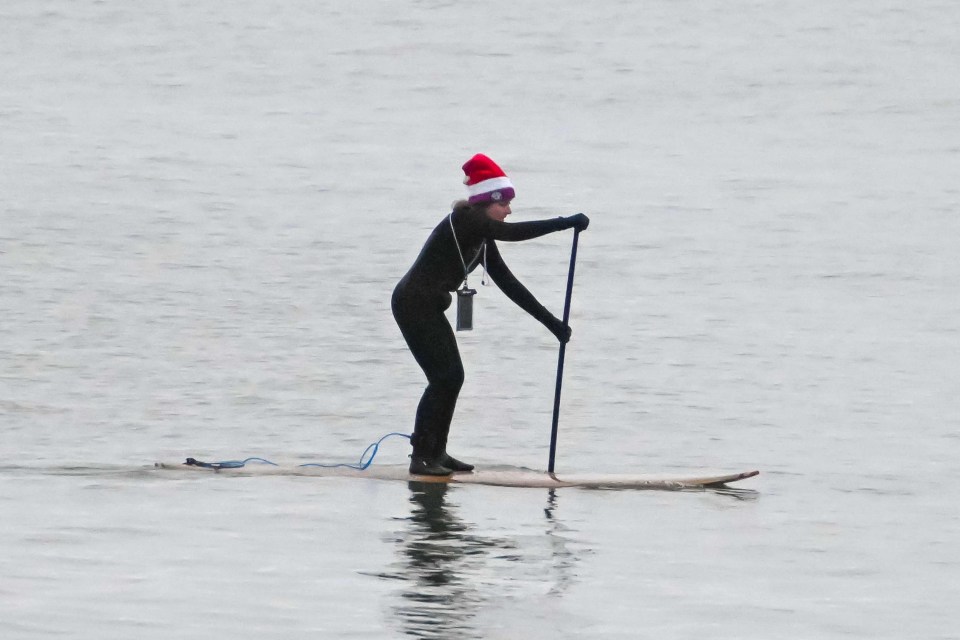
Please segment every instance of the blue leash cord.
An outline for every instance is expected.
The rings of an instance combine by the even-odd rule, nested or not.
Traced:
[[[361,456],[359,462],[355,464],[351,463],[325,464],[321,463],[307,463],[296,465],[300,467],[347,468],[363,471],[371,465],[379,449],[380,444],[385,440],[393,436],[403,437],[409,439],[410,435],[396,432],[385,435],[378,440],[368,446]],[[229,460],[217,462],[207,462],[199,461],[193,458],[187,458],[184,464],[217,470],[243,468],[248,462],[256,462],[273,466],[280,466],[269,460],[258,457],[250,457],[243,460]]]

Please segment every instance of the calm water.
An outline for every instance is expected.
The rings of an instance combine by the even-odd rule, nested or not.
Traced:
[[[960,511],[949,484],[960,469],[960,295],[960,186],[959,7],[952,2],[613,2],[587,8],[549,3],[363,2],[130,3],[5,0],[0,10],[0,632],[3,638],[332,637],[365,638],[960,638]],[[557,470],[662,473],[762,469],[740,492],[673,493],[442,487],[316,478],[187,476],[152,471],[152,461],[256,455],[287,461],[352,461],[384,432],[409,430],[423,381],[389,314],[389,293],[451,201],[462,194],[460,163],[479,150],[499,160],[516,183],[515,221],[585,211],[594,222],[581,239],[561,420]],[[546,468],[557,346],[552,336],[489,285],[477,296],[476,331],[459,337],[467,371],[450,450],[475,463]],[[561,311],[571,237],[558,234],[502,249],[515,274],[552,310]],[[409,448],[391,439],[377,460],[401,465]]]

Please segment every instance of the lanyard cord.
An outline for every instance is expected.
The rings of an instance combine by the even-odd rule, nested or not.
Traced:
[[[464,280],[464,288],[468,288],[468,269],[461,249],[457,238],[452,220],[452,211],[448,216],[448,220],[461,262],[463,266],[465,275]],[[483,256],[483,266],[484,274],[481,283],[485,285],[486,283],[487,261],[486,241],[484,241],[482,246]]]

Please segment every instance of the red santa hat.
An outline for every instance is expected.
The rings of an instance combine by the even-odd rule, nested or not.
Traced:
[[[463,165],[462,169],[466,175],[464,182],[467,186],[468,196],[471,203],[488,201],[497,202],[506,202],[512,200],[515,196],[515,191],[512,183],[502,170],[492,159],[482,154],[476,154]]]

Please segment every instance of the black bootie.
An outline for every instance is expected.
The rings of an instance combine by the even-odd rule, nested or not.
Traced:
[[[452,474],[453,470],[440,464],[437,460],[420,457],[412,454],[409,469],[409,473],[413,475],[438,476],[448,476]]]
[[[437,459],[442,466],[450,469],[454,472],[469,472],[474,469],[474,465],[462,462],[452,457],[446,452],[446,448],[448,433],[444,433],[439,440],[439,454]]]
[[[438,459],[443,466],[448,468],[455,472],[468,472],[473,471],[474,467],[475,466],[458,460],[446,453],[445,453]]]
[[[437,448],[438,442],[436,436],[426,436],[414,433],[411,437],[411,443],[413,447],[409,469],[410,474],[432,476],[449,476],[454,470],[444,465],[437,454]]]

